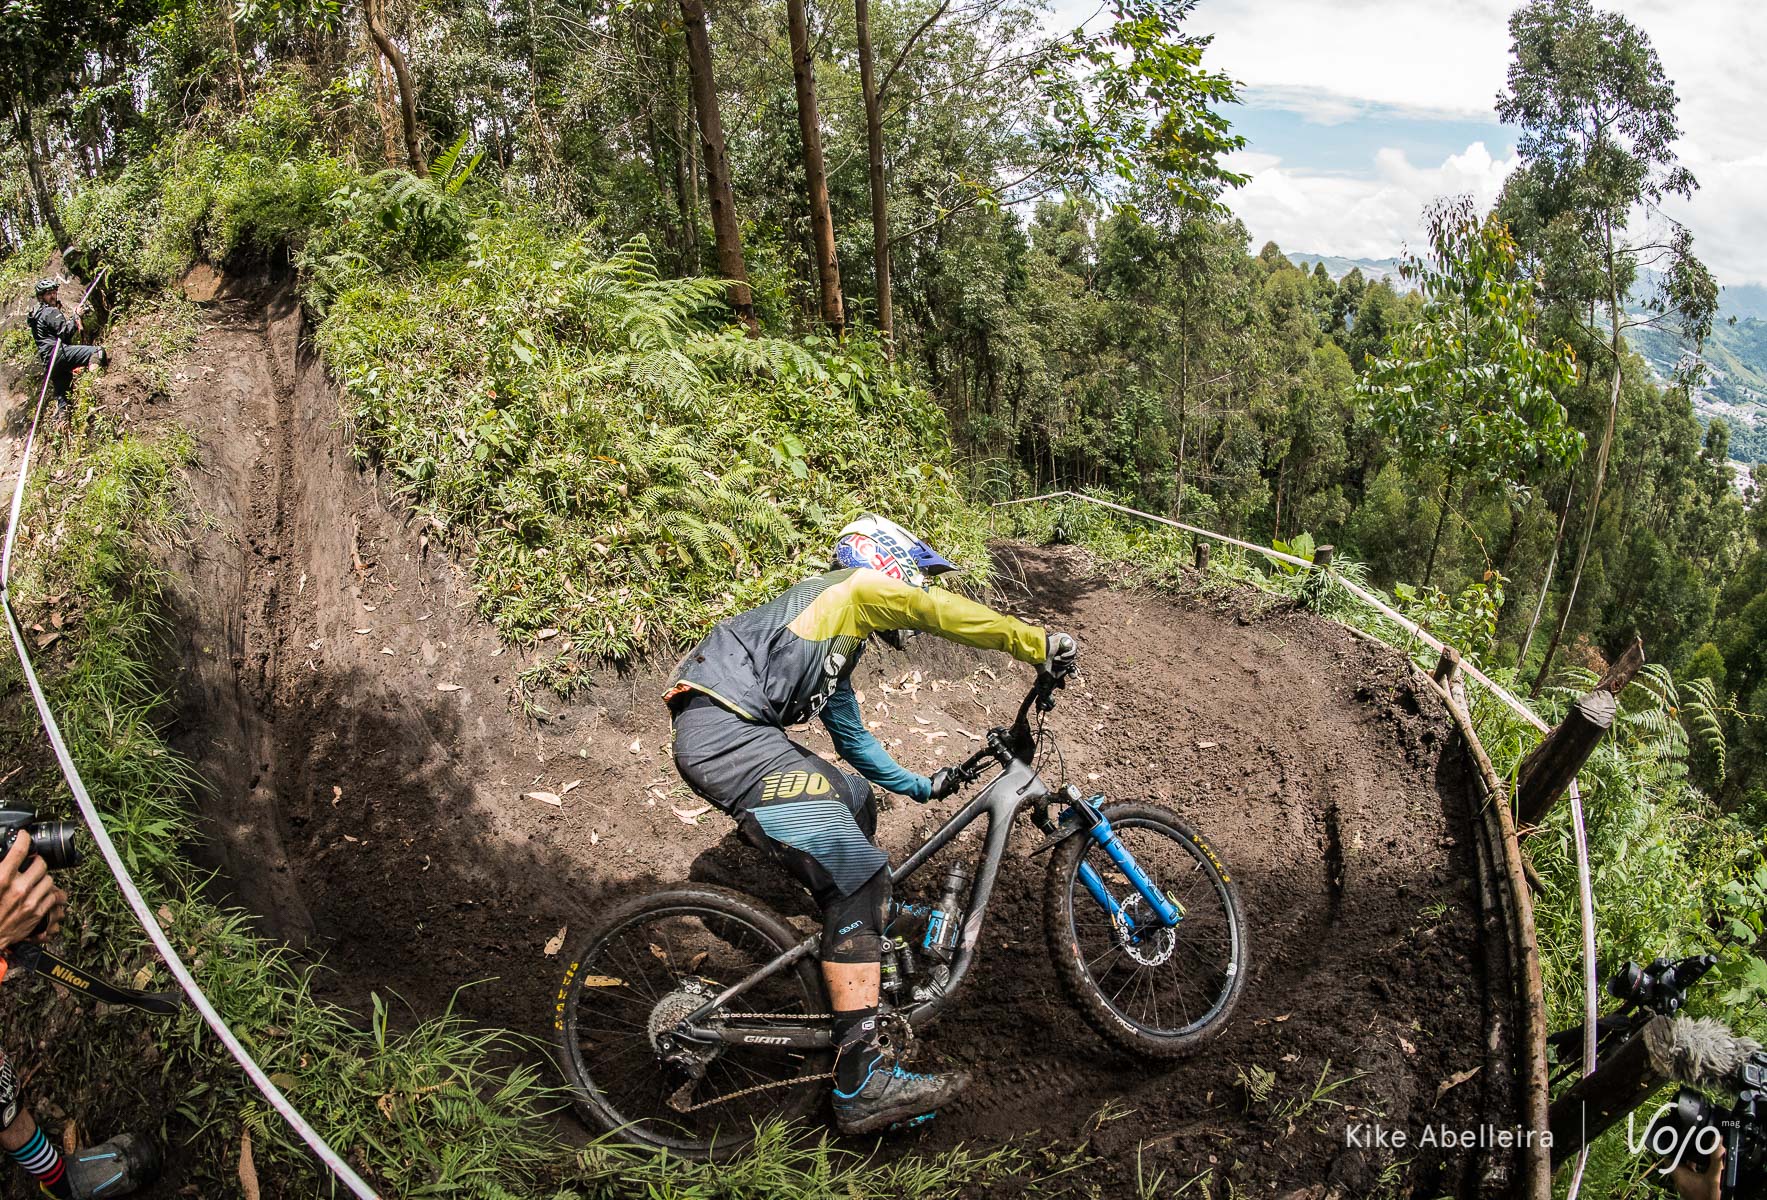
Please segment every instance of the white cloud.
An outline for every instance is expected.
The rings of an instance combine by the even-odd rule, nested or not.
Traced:
[[[1259,92],[1256,103],[1281,107],[1324,125],[1378,116],[1490,119],[1509,66],[1508,18],[1513,0],[1203,0],[1191,19],[1192,29],[1216,36],[1206,61]],[[1617,10],[1647,33],[1680,97],[1681,157],[1703,185],[1691,203],[1673,203],[1666,210],[1692,227],[1698,250],[1724,283],[1767,282],[1767,242],[1757,231],[1767,227],[1767,163],[1761,153],[1761,116],[1767,109],[1767,6],[1751,0],[1596,0],[1598,7]],[[1402,195],[1422,178],[1414,169],[1389,177],[1384,163],[1343,163],[1345,177],[1268,168],[1234,203],[1259,239],[1273,236],[1286,247],[1338,253],[1391,252],[1406,238],[1416,239],[1422,197]],[[1410,205],[1409,223],[1361,226],[1346,217],[1345,206],[1370,221]],[[1456,155],[1434,171],[1450,182],[1467,170]]]
[[[1334,173],[1287,168],[1274,156],[1249,151],[1233,156],[1229,167],[1252,176],[1249,184],[1228,196],[1228,203],[1247,225],[1255,244],[1274,239],[1284,250],[1325,252],[1354,257],[1386,257],[1408,243],[1416,248],[1421,240],[1422,212],[1435,197],[1468,194],[1482,207],[1493,202],[1517,158],[1495,159],[1483,142],[1475,142],[1437,165],[1414,165],[1401,150],[1380,149],[1366,173]]]

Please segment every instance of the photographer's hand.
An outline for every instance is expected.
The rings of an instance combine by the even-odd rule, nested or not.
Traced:
[[[68,904],[66,894],[55,882],[42,859],[31,854],[29,834],[20,828],[0,864],[0,949],[27,941],[48,941],[59,929]]]
[[[1697,1172],[1690,1164],[1684,1163],[1670,1172],[1669,1179],[1681,1200],[1720,1200],[1725,1152],[1724,1146],[1721,1142],[1711,1156],[1705,1173]]]

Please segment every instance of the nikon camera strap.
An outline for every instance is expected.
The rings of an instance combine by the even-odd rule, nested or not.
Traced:
[[[28,943],[14,946],[0,958],[0,980],[13,971],[23,974],[38,972],[70,991],[107,1003],[123,1005],[157,1015],[176,1015],[185,1004],[185,996],[178,991],[152,993],[116,986],[66,961],[36,945]]]

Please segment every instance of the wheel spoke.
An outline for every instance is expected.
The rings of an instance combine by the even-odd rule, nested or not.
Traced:
[[[1170,1036],[1196,1029],[1217,1017],[1234,992],[1235,977],[1227,973],[1235,961],[1234,916],[1225,892],[1199,851],[1165,824],[1137,815],[1113,819],[1113,828],[1154,890],[1178,904],[1185,915],[1176,926],[1168,929],[1154,921],[1151,907],[1121,869],[1096,844],[1085,846],[1072,862],[1087,862],[1121,904],[1138,931],[1138,942],[1125,946],[1117,923],[1100,907],[1075,876],[1068,883],[1069,926],[1079,953],[1081,976],[1101,1000],[1125,1020],[1156,1036]],[[1122,979],[1112,976],[1127,967]]]
[[[814,1090],[793,1081],[822,1073],[828,1052],[738,1045],[686,1046],[674,1052],[700,1064],[701,1077],[687,1096],[702,1109],[679,1114],[667,1103],[687,1079],[686,1068],[663,1060],[652,1045],[648,1031],[680,1021],[709,994],[697,979],[740,980],[791,947],[731,900],[697,906],[695,900],[663,892],[650,900],[656,907],[629,909],[613,928],[593,938],[578,969],[582,978],[608,974],[627,986],[602,989],[578,985],[569,993],[563,1061],[581,1102],[603,1126],[623,1130],[622,1136],[678,1150],[702,1153],[714,1146],[736,1148],[752,1138],[755,1123],[803,1114],[816,1101]],[[807,971],[792,968],[762,982],[724,1010],[814,1015],[825,1011],[819,987],[812,990]],[[780,1084],[724,1103],[708,1103],[758,1085]]]

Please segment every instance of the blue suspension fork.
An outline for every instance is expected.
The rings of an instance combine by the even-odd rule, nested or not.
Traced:
[[[1089,824],[1087,835],[1102,848],[1124,874],[1164,927],[1175,927],[1183,917],[1180,911],[1152,882],[1117,836],[1094,802],[1078,801],[1071,806]],[[1082,858],[1078,873],[1079,880],[1095,900],[1128,934],[1132,940],[1139,940],[1135,920],[1111,894],[1094,868]]]

